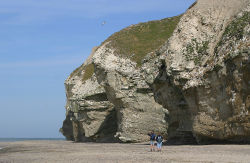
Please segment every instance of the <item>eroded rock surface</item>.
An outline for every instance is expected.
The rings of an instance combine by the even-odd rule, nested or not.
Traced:
[[[198,143],[206,143],[223,141],[244,142],[249,142],[250,138],[249,99],[250,90],[249,75],[250,70],[249,63],[249,32],[250,28],[249,24],[250,20],[249,13],[249,1],[240,0],[218,1],[213,1],[199,0],[196,5],[183,16],[175,32],[162,51],[164,57],[161,70],[154,82],[154,91],[156,100],[170,111],[169,132],[169,139],[180,142],[181,141],[185,142],[188,135],[195,137]]]
[[[108,48],[105,44],[97,50],[94,56],[95,71],[99,83],[105,88],[109,101],[115,105],[117,116],[118,130],[116,134],[116,137],[123,142],[139,142],[148,140],[148,134],[152,129],[156,132],[160,132],[166,135],[167,125],[167,121],[168,111],[159,104],[155,102],[152,90],[146,82],[144,74],[139,71],[141,70],[136,68],[136,63],[130,60],[115,56],[113,49]]]
[[[69,78],[65,81],[66,93],[67,97],[66,110],[66,119],[61,130],[63,134],[67,139],[77,141],[114,141],[114,135],[117,129],[116,116],[114,105],[108,101],[107,96],[105,90],[102,86],[98,84],[96,77],[94,73],[94,66],[92,63],[92,57],[96,49],[95,47],[92,53],[85,63],[73,72]]]

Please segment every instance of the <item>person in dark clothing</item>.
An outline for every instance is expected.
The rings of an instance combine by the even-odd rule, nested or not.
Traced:
[[[157,147],[157,151],[161,151],[162,147],[163,138],[160,133],[156,136]]]
[[[150,137],[150,151],[154,151],[155,150],[154,145],[155,141],[154,143],[156,135],[155,136],[154,131],[150,131],[152,132],[148,134]]]

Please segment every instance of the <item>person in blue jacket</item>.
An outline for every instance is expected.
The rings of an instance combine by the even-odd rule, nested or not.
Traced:
[[[152,132],[148,134],[150,137],[150,151],[154,151],[155,150],[154,146],[156,134],[155,136],[154,131],[150,131]]]
[[[157,151],[160,152],[161,152],[162,148],[162,146],[163,138],[161,134],[159,133],[156,137],[157,147]]]

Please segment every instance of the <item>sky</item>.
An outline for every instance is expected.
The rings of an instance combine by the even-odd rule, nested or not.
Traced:
[[[65,118],[65,110],[66,98],[64,86],[64,81],[74,69],[81,65],[91,52],[92,47],[99,45],[112,34],[132,24],[153,20],[157,20],[178,15],[184,12],[195,0],[106,0],[0,0],[0,138],[63,138],[59,130]],[[106,24],[102,25],[105,20]]]

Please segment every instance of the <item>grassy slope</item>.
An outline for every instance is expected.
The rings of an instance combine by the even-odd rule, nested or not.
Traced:
[[[173,32],[181,17],[181,16],[177,16],[160,20],[147,22],[145,23],[140,23],[136,25],[133,25],[113,34],[106,40],[103,43],[110,41],[110,45],[115,49],[115,53],[121,55],[121,57],[129,58],[137,63],[137,66],[141,66],[141,62],[144,57],[149,53],[157,49],[171,37]],[[70,78],[76,74],[80,75],[81,72],[85,70],[85,72],[82,78],[82,81],[86,81],[93,75],[94,71],[94,64],[89,64],[84,66],[82,65],[75,70],[71,73]]]
[[[128,27],[120,31],[115,33],[108,38],[104,43],[110,41],[110,45],[115,49],[115,53],[121,55],[121,57],[124,57],[129,58],[136,62],[138,67],[139,65],[140,67],[142,59],[149,53],[157,49],[165,42],[166,42],[173,32],[180,19],[181,15],[175,17],[163,19],[162,20],[146,22],[147,23],[142,23]]]
[[[83,82],[91,78],[94,73],[94,66],[91,62],[91,64],[85,65],[84,64],[77,68],[70,74],[70,78],[71,78],[76,75],[79,76],[80,76],[82,71],[85,71],[82,77],[82,80]]]
[[[83,82],[91,78],[94,73],[94,65],[92,62],[91,64],[85,65],[81,65],[81,66],[77,68],[71,73],[69,78],[71,78],[76,75],[79,76],[80,76],[81,72],[84,71],[85,71],[82,77],[82,80]]]
[[[94,73],[94,64],[91,63],[91,64],[86,65],[85,68],[85,72],[83,76],[82,81],[85,81],[91,78]]]

